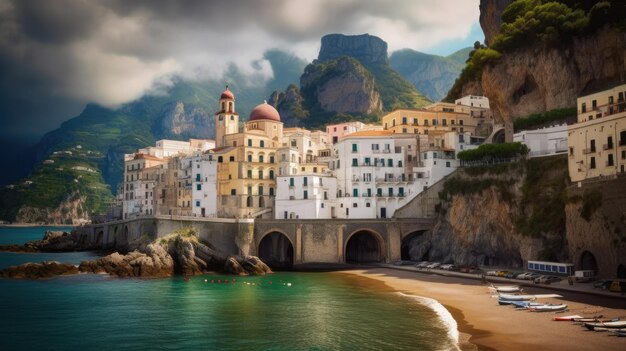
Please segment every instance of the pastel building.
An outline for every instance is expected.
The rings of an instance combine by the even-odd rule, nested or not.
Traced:
[[[347,135],[360,131],[382,130],[382,125],[365,124],[356,120],[351,122],[347,122],[329,125],[326,128],[326,132],[330,137],[333,144],[337,143],[341,138]]]
[[[337,218],[337,179],[330,175],[308,174],[299,175],[279,176],[277,179],[277,190],[275,219],[304,219],[333,218]]]
[[[592,178],[617,176],[625,173],[626,163],[626,85],[620,85],[613,88],[577,98],[577,105],[578,116],[577,123],[569,126],[567,130],[568,136],[568,162],[569,174],[572,182],[579,182]]]

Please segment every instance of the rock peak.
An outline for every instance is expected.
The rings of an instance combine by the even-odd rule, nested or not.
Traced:
[[[388,63],[387,44],[385,41],[378,37],[367,34],[358,35],[328,34],[321,38],[321,46],[318,58],[321,61],[328,61],[336,59],[342,56],[350,56],[355,58],[365,65],[376,63]]]

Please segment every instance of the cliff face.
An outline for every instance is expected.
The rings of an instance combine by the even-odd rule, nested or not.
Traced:
[[[380,38],[366,34],[349,36],[341,34],[330,34],[322,37],[320,51],[318,57],[318,61],[331,61],[339,58],[343,56],[350,56],[365,64],[384,63],[388,63],[387,50],[387,43]]]
[[[348,57],[344,56],[328,64],[309,65],[300,79],[302,90],[310,91],[322,110],[327,112],[350,113],[368,113],[380,112],[384,109],[381,98],[372,76],[359,62]]]
[[[86,222],[89,218],[89,213],[86,208],[85,197],[80,195],[80,193],[74,192],[69,195],[54,208],[41,208],[29,206],[20,207],[16,216],[15,221],[21,223],[38,223],[59,224],[78,225]]]
[[[196,107],[192,105],[186,105],[181,101],[176,101],[165,105],[160,116],[160,122],[157,127],[156,134],[166,137],[182,137],[192,135],[196,138],[211,138],[214,134],[214,122],[212,117],[202,108]]]
[[[300,93],[299,88],[292,84],[288,86],[287,90],[284,92],[280,92],[274,91],[270,97],[268,103],[276,108],[281,116],[281,120],[285,125],[287,127],[301,126],[309,115],[308,111],[305,110],[303,104],[304,100]]]
[[[493,42],[493,38],[498,34],[501,24],[501,15],[508,5],[514,1],[512,0],[481,0],[479,5],[480,11],[479,22],[485,35],[485,41],[487,45],[491,45]]]
[[[511,121],[515,118],[558,108],[575,107],[577,96],[614,84],[618,84],[626,81],[626,33],[615,30],[605,29],[592,36],[577,38],[569,46],[556,48],[543,46],[523,48],[503,55],[500,60],[484,68],[478,80],[466,84],[462,90],[462,95],[472,94],[488,96],[496,120]]]

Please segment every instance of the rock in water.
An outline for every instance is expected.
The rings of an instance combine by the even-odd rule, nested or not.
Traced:
[[[240,275],[244,276],[249,274],[248,273],[241,265],[238,261],[236,257],[232,256],[231,256],[225,261],[224,268],[224,272],[228,274]]]
[[[28,263],[17,266],[11,266],[0,271],[0,277],[16,279],[36,279],[49,278],[54,276],[75,274],[79,273],[79,269],[74,265],[61,263],[54,261],[47,261],[40,263]]]
[[[251,274],[256,275],[264,275],[269,273],[273,273],[271,269],[262,261],[258,257],[254,256],[248,256],[242,264],[242,266],[245,270]]]

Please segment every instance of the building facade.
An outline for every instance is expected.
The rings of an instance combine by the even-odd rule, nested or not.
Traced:
[[[593,178],[614,176],[625,173],[626,169],[626,85],[621,85],[610,89],[577,98],[577,110],[578,114],[577,123],[568,127],[568,162],[569,174],[572,182],[578,182]]]
[[[567,124],[534,130],[526,130],[514,134],[513,141],[525,144],[530,149],[529,156],[532,157],[545,156],[559,154],[568,152],[568,139]]]

